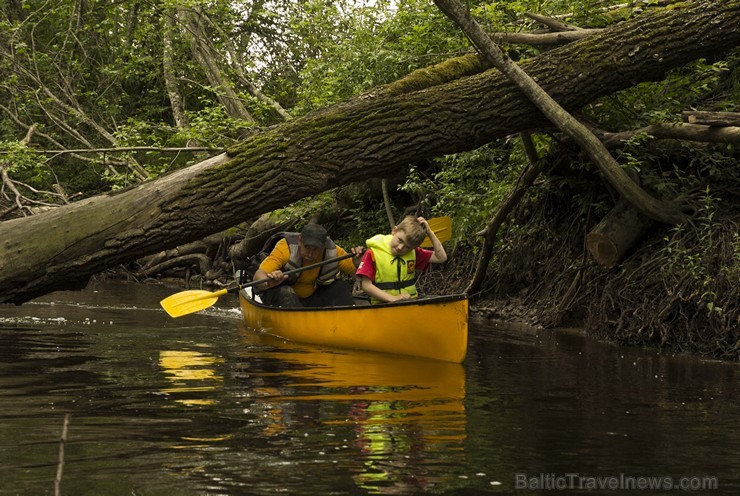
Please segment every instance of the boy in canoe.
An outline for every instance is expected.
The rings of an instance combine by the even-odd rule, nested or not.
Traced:
[[[365,241],[368,247],[356,272],[361,281],[361,287],[371,298],[372,303],[390,302],[417,297],[415,271],[424,272],[430,263],[444,263],[447,259],[447,255],[442,244],[423,217],[406,216],[388,235],[377,235]],[[434,246],[432,250],[419,247],[427,235]]]
[[[350,283],[337,278],[341,273],[354,275],[362,253],[363,247],[356,247],[351,250],[354,257],[345,259],[301,272],[287,275],[284,272],[345,255],[347,251],[336,245],[327,235],[326,229],[317,224],[308,224],[298,233],[281,233],[282,238],[277,243],[269,254],[260,264],[254,275],[254,280],[269,278],[272,281],[259,285],[256,289],[263,303],[270,306],[289,307],[312,307],[354,305]]]

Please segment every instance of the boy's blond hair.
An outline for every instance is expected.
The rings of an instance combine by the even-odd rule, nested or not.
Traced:
[[[406,234],[406,241],[414,248],[420,246],[426,236],[425,230],[415,216],[406,216],[396,227],[397,230],[402,231]]]

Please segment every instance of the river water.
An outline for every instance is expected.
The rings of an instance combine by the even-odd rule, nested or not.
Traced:
[[[740,494],[740,440],[739,365],[673,356],[653,350],[625,349],[587,339],[575,332],[516,329],[472,319],[468,357],[462,365],[413,358],[314,347],[263,336],[241,323],[235,295],[222,296],[217,305],[199,314],[171,320],[157,303],[179,288],[106,282],[92,284],[83,292],[59,292],[20,306],[0,306],[0,495],[101,495],[436,494],[537,494],[555,489],[564,494],[677,494],[736,494]],[[65,443],[60,443],[65,416],[68,420]]]

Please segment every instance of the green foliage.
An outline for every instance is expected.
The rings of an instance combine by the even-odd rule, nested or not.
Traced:
[[[297,111],[301,113],[337,102],[367,91],[377,86],[390,83],[418,68],[440,62],[459,52],[465,45],[463,35],[448,22],[442,22],[445,18],[431,2],[420,0],[402,0],[395,2],[379,1],[376,6],[350,10],[339,22],[336,17],[328,21],[322,12],[316,12],[317,17],[305,20],[312,26],[324,26],[325,32],[331,34],[317,43],[319,57],[307,61],[303,71]],[[326,26],[327,22],[337,23],[333,27]]]
[[[520,139],[512,138],[487,145],[471,152],[446,156],[437,161],[438,169],[431,175],[421,174],[418,168],[412,167],[407,179],[400,189],[416,198],[419,205],[432,216],[450,215],[453,219],[455,237],[461,241],[477,239],[476,233],[486,226],[499,204],[508,196],[524,166],[528,163]]]
[[[665,236],[667,260],[662,269],[667,288],[684,288],[681,297],[685,303],[693,303],[708,313],[722,313],[723,307],[718,303],[726,285],[734,286],[739,282],[738,275],[738,236],[736,231],[733,235],[731,247],[732,254],[729,262],[721,259],[722,251],[717,250],[717,244],[720,238],[719,227],[714,220],[718,202],[717,198],[712,196],[708,187],[702,199],[703,203],[697,219],[693,225],[680,225],[673,229],[670,236]]]
[[[716,92],[718,87],[728,76],[731,69],[727,60],[710,63],[702,59],[672,71],[663,81],[642,83],[601,100],[589,106],[587,110],[604,128],[614,131],[638,128],[649,124],[665,122],[680,122],[680,112],[699,106]]]
[[[740,284],[740,231],[736,231],[732,233],[732,239],[730,245],[730,249],[732,253],[731,261],[726,266],[722,267],[723,274],[727,279],[730,285],[737,288]]]
[[[249,123],[229,117],[221,106],[204,106],[201,110],[194,112],[187,112],[190,126],[189,130],[180,130],[176,136],[177,140],[186,139],[197,139],[203,146],[222,147],[227,147],[234,143],[238,138],[240,133],[243,133],[252,127]]]
[[[45,157],[19,141],[0,141],[0,160],[8,173],[19,180],[41,189],[47,187],[50,176],[49,169],[44,166],[45,161]]]
[[[389,222],[383,204],[376,204],[373,209],[362,206],[358,206],[350,210],[353,219],[352,230],[341,237],[338,241],[344,247],[364,246],[367,239],[376,234],[386,234],[390,233]]]

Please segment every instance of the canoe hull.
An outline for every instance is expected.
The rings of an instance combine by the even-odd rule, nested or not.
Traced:
[[[462,362],[466,356],[468,333],[468,301],[465,295],[430,297],[417,300],[382,305],[345,307],[285,309],[266,306],[254,301],[247,290],[241,290],[240,295],[240,305],[247,324],[253,328],[288,340],[326,346],[417,356],[458,363]]]

